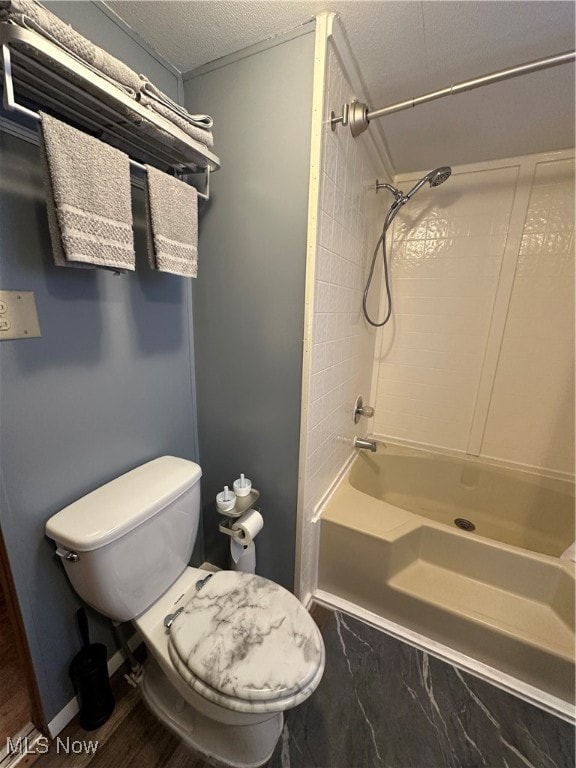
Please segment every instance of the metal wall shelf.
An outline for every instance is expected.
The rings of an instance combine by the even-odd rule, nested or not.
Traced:
[[[17,96],[30,100],[34,105],[64,118],[102,139],[123,149],[136,161],[145,162],[165,170],[171,169],[179,175],[215,170],[220,167],[220,159],[203,145],[189,136],[171,121],[138,102],[122,89],[74,56],[37,33],[7,22],[0,22],[0,30],[5,108],[38,120],[38,114],[16,102]]]

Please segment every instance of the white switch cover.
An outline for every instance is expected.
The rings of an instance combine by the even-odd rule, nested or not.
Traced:
[[[33,291],[10,291],[0,290],[0,340],[18,339],[40,337],[41,334]]]

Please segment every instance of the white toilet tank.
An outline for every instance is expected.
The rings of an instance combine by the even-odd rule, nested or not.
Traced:
[[[188,566],[197,534],[200,511],[200,488],[201,468],[193,462],[176,457],[164,456],[144,464],[106,484],[68,506],[50,518],[46,525],[46,534],[55,541],[67,574],[75,590],[84,601],[103,614],[117,621],[126,621],[137,617],[159,598]]]

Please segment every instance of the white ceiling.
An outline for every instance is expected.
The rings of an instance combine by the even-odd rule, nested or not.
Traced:
[[[472,1],[360,0],[205,0],[141,2],[137,0],[111,0],[107,4],[148,43],[183,72],[305,23],[323,9],[338,12],[366,86],[371,108],[377,108],[483,74],[574,48],[575,4],[569,1],[539,0]],[[574,65],[565,65],[448,98],[380,119],[380,123],[396,173],[449,164],[457,164],[564,148],[574,146]]]

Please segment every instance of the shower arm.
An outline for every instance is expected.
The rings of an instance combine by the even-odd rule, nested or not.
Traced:
[[[573,62],[576,58],[576,51],[568,51],[562,53],[477,77],[454,85],[375,110],[370,110],[367,105],[357,101],[344,105],[340,116],[336,116],[333,110],[331,114],[330,121],[333,132],[339,123],[350,126],[352,136],[356,137],[366,130],[371,120],[420,105],[434,100],[453,95],[494,83],[567,63]]]

